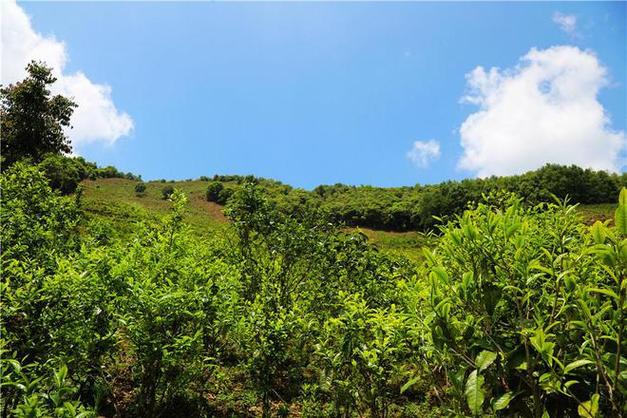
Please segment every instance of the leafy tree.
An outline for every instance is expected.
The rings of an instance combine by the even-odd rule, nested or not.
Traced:
[[[146,190],[146,186],[145,183],[141,182],[136,184],[134,190],[136,194],[136,195],[140,196],[144,194]]]
[[[174,187],[170,185],[163,187],[162,190],[162,199],[166,200],[169,199],[174,192]]]
[[[110,166],[99,168],[96,171],[96,177],[105,178],[123,178],[131,180],[141,180],[141,176],[133,174],[129,172],[128,173],[120,172],[116,167]]]
[[[95,165],[91,165],[80,158],[72,158],[57,154],[47,154],[38,166],[45,174],[49,181],[50,186],[54,189],[59,191],[63,194],[69,194],[75,192],[80,182],[85,179],[90,178],[95,178],[96,173],[96,169]]]
[[[225,202],[220,202],[220,194],[224,188],[224,186],[221,182],[215,181],[214,181],[209,184],[207,188],[206,195],[207,201],[212,202],[224,203]]]
[[[77,104],[70,99],[60,95],[51,96],[49,88],[56,80],[50,68],[39,62],[32,61],[26,68],[28,75],[25,80],[0,88],[0,121],[3,138],[1,150],[4,166],[8,167],[17,161],[24,158],[30,158],[37,162],[41,160],[46,153],[68,153],[72,150],[69,141],[63,129],[70,127],[70,118]]]

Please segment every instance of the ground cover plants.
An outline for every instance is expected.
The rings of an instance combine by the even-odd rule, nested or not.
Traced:
[[[51,188],[42,170],[19,162],[2,174],[3,203],[2,220],[2,416],[180,416],[181,410],[195,416],[372,416],[621,416],[625,411],[627,357],[625,350],[627,191],[621,192],[612,227],[608,221],[586,226],[573,206],[563,202],[529,206],[513,195],[492,195],[440,228],[437,237],[418,262],[380,252],[362,235],[335,226],[317,206],[304,205],[289,215],[274,206],[258,185],[249,182],[236,191],[226,211],[230,223],[225,234],[198,237],[185,223],[186,194],[176,189],[169,197],[170,212],[155,221],[137,221],[130,237],[106,239],[100,229],[82,224],[80,195],[63,197]]]

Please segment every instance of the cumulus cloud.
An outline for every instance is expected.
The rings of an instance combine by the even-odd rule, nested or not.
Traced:
[[[608,84],[607,72],[594,54],[571,46],[556,46],[544,50],[532,49],[523,57],[515,68],[503,70],[494,67],[488,71],[479,66],[466,75],[469,92],[461,101],[477,105],[480,109],[469,116],[460,127],[461,143],[464,151],[459,163],[460,168],[474,171],[479,177],[514,174],[538,168],[546,163],[573,164],[600,170],[617,171],[623,166],[619,156],[627,143],[624,132],[611,130],[609,116],[597,97],[600,90]]]
[[[118,110],[111,99],[111,88],[107,85],[93,83],[82,71],[71,74],[64,72],[68,57],[65,44],[51,36],[43,36],[35,31],[29,18],[21,7],[13,0],[3,1],[1,5],[2,64],[1,80],[4,85],[23,79],[26,75],[25,67],[27,63],[34,59],[43,61],[53,69],[53,73],[58,79],[51,89],[54,94],[61,94],[73,98],[78,105],[72,119],[73,129],[67,131],[73,145],[97,141],[113,143],[121,137],[129,134],[133,128],[133,120],[128,114]]]
[[[560,28],[563,31],[570,35],[574,35],[576,31],[577,21],[576,16],[572,15],[563,14],[559,12],[555,12],[552,17],[553,22],[557,24]]]
[[[418,167],[423,168],[427,167],[431,161],[438,159],[440,155],[440,145],[438,141],[432,139],[427,141],[415,141],[411,150],[407,154],[407,158]]]

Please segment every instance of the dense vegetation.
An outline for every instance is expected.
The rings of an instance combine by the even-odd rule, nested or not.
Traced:
[[[172,184],[131,182],[126,195],[142,201],[149,192],[169,210],[161,216],[135,218],[124,213],[122,223],[108,224],[100,218],[85,216],[81,189],[70,196],[64,182],[67,166],[91,166],[83,161],[62,156],[62,147],[42,155],[11,149],[15,159],[4,162],[2,173],[0,320],[1,417],[231,417],[235,416],[370,417],[508,416],[531,417],[619,417],[627,414],[627,350],[625,340],[627,291],[627,189],[621,189],[613,220],[585,225],[575,207],[555,199],[547,204],[545,192],[557,192],[550,176],[527,192],[511,188],[541,173],[584,173],[577,187],[591,179],[578,196],[571,187],[567,193],[580,201],[603,201],[616,196],[624,177],[551,166],[521,177],[460,182],[405,190],[423,202],[412,209],[426,210],[438,187],[453,189],[449,210],[420,257],[412,260],[376,249],[364,235],[341,226],[331,203],[379,194],[383,203],[400,189],[348,188],[340,186],[310,193],[254,177],[215,177],[199,199],[224,199],[229,223],[212,233],[197,235],[187,223],[187,195]],[[463,193],[476,187],[482,191],[472,198]],[[401,193],[394,202],[407,202]],[[483,190],[478,185],[495,183]]]
[[[433,185],[393,188],[383,188],[368,186],[350,186],[339,184],[331,186],[318,186],[311,192],[295,189],[274,181],[263,179],[254,179],[266,189],[271,198],[283,204],[288,209],[306,199],[318,204],[326,210],[334,221],[348,225],[398,231],[415,230],[429,231],[443,219],[449,219],[462,213],[467,207],[468,202],[480,202],[483,197],[497,191],[508,191],[522,197],[527,204],[533,205],[544,202],[553,202],[555,196],[562,200],[568,197],[572,203],[591,204],[612,202],[622,187],[627,187],[627,174],[619,175],[572,166],[562,166],[551,164],[540,169],[516,176],[450,181]],[[224,205],[241,183],[251,179],[238,176],[215,176],[207,188],[207,200]]]
[[[118,171],[114,166],[99,167],[94,163],[89,162],[81,157],[70,157],[62,155],[52,154],[47,154],[38,165],[46,175],[52,188],[58,190],[64,194],[74,193],[81,182],[88,179],[93,180],[99,178],[121,178],[133,180],[141,180],[141,178],[131,173],[125,173]]]
[[[111,240],[92,225],[81,232],[80,198],[57,196],[38,167],[17,163],[3,174],[2,243],[3,414],[19,416],[98,414],[109,416],[180,416],[181,411],[200,416],[246,416],[299,413],[305,416],[415,416],[466,415],[575,416],[620,415],[625,406],[627,358],[624,345],[627,244],[627,191],[622,193],[614,228],[598,222],[590,228],[584,226],[571,206],[553,204],[528,207],[512,196],[494,196],[445,226],[434,250],[426,250],[426,261],[419,265],[378,253],[360,234],[347,234],[334,227],[317,206],[305,205],[289,216],[272,204],[258,185],[246,183],[231,197],[227,213],[232,222],[229,234],[201,240],[190,234],[184,220],[184,194],[173,191],[171,213],[157,223],[139,223],[131,240]]]

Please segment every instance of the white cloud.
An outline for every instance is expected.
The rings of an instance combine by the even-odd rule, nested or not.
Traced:
[[[431,161],[438,159],[440,155],[440,147],[439,142],[432,139],[427,141],[415,141],[411,150],[407,154],[407,158],[411,161],[417,166],[423,168],[427,167]]]
[[[488,71],[479,66],[466,75],[469,92],[461,101],[479,105],[479,110],[469,116],[460,127],[461,142],[464,152],[459,162],[459,168],[475,171],[479,177],[514,174],[538,168],[546,163],[572,164],[601,170],[618,171],[621,167],[620,155],[626,144],[625,133],[611,130],[609,116],[597,98],[599,90],[607,85],[607,72],[594,54],[571,46],[556,46],[543,50],[531,49],[514,69],[502,70],[494,67]]]
[[[576,16],[572,15],[563,14],[559,12],[555,12],[552,17],[553,22],[557,24],[560,28],[563,31],[570,35],[574,35],[576,30],[577,20]]]
[[[27,63],[34,59],[43,61],[53,69],[53,73],[58,79],[51,89],[53,93],[72,97],[78,105],[72,118],[73,128],[67,132],[74,145],[97,141],[113,143],[121,137],[129,134],[133,128],[133,121],[129,115],[118,110],[112,100],[110,86],[92,82],[81,72],[70,74],[63,71],[68,60],[65,44],[51,36],[44,36],[36,32],[32,26],[29,18],[21,7],[13,0],[2,0],[0,7],[1,18],[2,50],[1,80],[3,85],[22,80],[26,75],[25,67]]]

